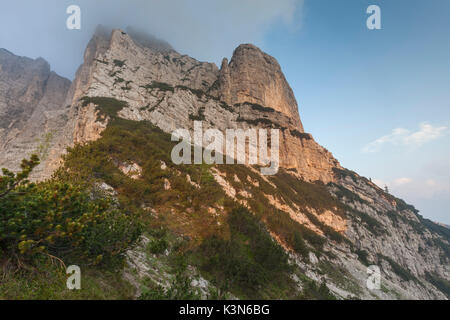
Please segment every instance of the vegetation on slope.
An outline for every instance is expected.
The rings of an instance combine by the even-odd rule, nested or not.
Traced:
[[[273,298],[270,289],[285,290],[278,293],[278,298],[292,297],[292,293],[295,292],[294,285],[288,275],[290,269],[287,256],[283,249],[276,243],[272,239],[262,223],[245,208],[237,208],[230,213],[227,220],[230,233],[228,240],[214,235],[203,242],[197,250],[195,255],[200,262],[200,269],[211,277],[218,287],[227,287],[233,292],[239,293],[239,296],[247,298]]]
[[[113,270],[124,270],[124,252],[132,247],[141,232],[151,240],[147,247],[148,254],[162,261],[167,260],[168,272],[173,275],[167,286],[163,286],[150,279],[143,281],[141,299],[199,298],[199,293],[190,285],[187,265],[195,267],[218,289],[208,297],[224,297],[223,292],[228,291],[240,298],[333,298],[324,284],[317,284],[306,278],[302,272],[289,264],[286,253],[270,234],[275,234],[287,248],[300,254],[307,261],[311,251],[321,256],[326,239],[291,218],[289,214],[274,207],[268,200],[267,194],[294,208],[313,209],[320,214],[329,210],[345,217],[347,208],[330,195],[325,184],[302,182],[281,169],[278,175],[265,179],[246,166],[217,166],[235,189],[250,192],[250,198],[237,194],[237,201],[227,197],[212,175],[210,165],[174,165],[170,159],[170,153],[174,145],[170,136],[148,122],[139,122],[122,119],[117,116],[126,103],[107,97],[84,97],[81,105],[94,104],[99,112],[99,119],[108,119],[108,125],[100,139],[84,145],[77,145],[67,151],[63,167],[58,170],[52,180],[35,185],[29,183],[30,193],[17,198],[15,210],[23,213],[29,204],[34,206],[37,215],[48,224],[48,216],[54,217],[50,226],[37,223],[24,232],[33,236],[25,239],[39,242],[39,246],[33,242],[20,245],[26,250],[21,254],[18,240],[4,244],[2,248],[17,247],[16,255],[39,272],[45,268],[45,276],[38,276],[34,273],[10,275],[4,283],[9,291],[0,291],[0,297],[10,297],[20,294],[16,291],[23,279],[28,279],[33,286],[42,288],[39,294],[45,297],[115,298],[132,297],[135,293]],[[48,267],[52,262],[49,255],[67,265],[71,263],[83,265],[85,284],[81,293],[68,293],[61,281],[64,277],[64,270],[58,266]],[[344,237],[322,223],[312,214],[308,218],[331,240],[338,242],[346,241]],[[142,168],[138,178],[129,176],[119,169],[122,165],[135,164]],[[293,272],[302,279],[303,292],[299,293],[291,276]],[[100,292],[111,283],[117,284],[107,288],[108,295]],[[238,201],[246,201],[248,209],[243,209]],[[55,243],[46,240],[50,234],[56,238]],[[11,257],[11,252],[4,252],[4,257]],[[25,259],[27,252],[33,257]],[[66,252],[65,248],[77,248]],[[158,230],[166,230],[162,235]]]
[[[9,298],[72,298],[83,297],[84,295],[64,291],[65,281],[58,281],[64,278],[65,265],[76,264],[86,271],[86,292],[94,297],[105,297],[106,293],[101,293],[99,281],[90,282],[90,276],[100,271],[104,275],[108,274],[114,278],[113,269],[122,268],[125,250],[136,241],[140,233],[140,226],[132,214],[127,214],[118,208],[111,199],[106,196],[92,194],[76,183],[55,179],[39,183],[31,183],[27,179],[32,170],[39,162],[37,156],[32,156],[30,160],[23,160],[22,171],[16,174],[4,169],[0,181],[0,261],[3,272],[0,282],[0,297]],[[124,286],[121,281],[114,282],[120,287]]]
[[[117,192],[117,198],[122,206],[139,215],[147,231],[163,228],[170,230],[179,236],[191,239],[178,248],[177,252],[212,277],[212,282],[221,287],[226,278],[233,282],[232,291],[246,296],[255,297],[260,290],[260,284],[270,280],[277,287],[274,282],[276,270],[269,270],[277,266],[281,268],[286,265],[286,257],[281,247],[273,242],[267,232],[262,230],[262,225],[250,219],[251,215],[246,211],[237,211],[238,204],[226,198],[221,188],[212,177],[208,165],[188,166],[174,166],[170,160],[170,153],[174,143],[170,141],[170,136],[147,122],[135,122],[114,117],[100,139],[87,145],[73,147],[65,158],[65,166],[56,173],[59,179],[76,181],[88,187],[103,182],[113,187]],[[243,270],[238,270],[233,281],[233,271],[227,269],[210,273],[213,261],[209,260],[207,252],[213,248],[218,249],[219,259],[225,259],[227,250],[233,247],[234,257],[233,263],[234,269],[242,265]],[[136,180],[124,175],[118,168],[119,163],[136,163],[143,168],[140,178]],[[177,290],[164,290],[159,286],[147,285],[144,297],[172,298]],[[236,231],[238,214],[243,217],[246,212],[249,222],[255,223],[253,233],[247,234],[243,231]],[[160,254],[170,246],[165,238],[153,241],[149,248],[152,254]],[[274,255],[270,266],[264,266],[262,255],[271,253],[270,248],[280,256]],[[209,209],[218,205],[224,206],[223,216],[214,216],[209,213]],[[280,273],[285,280],[283,286],[293,286],[286,273]],[[247,274],[250,279],[246,280],[259,285],[248,288],[244,279]],[[196,188],[186,180],[187,173],[200,188]],[[268,297],[279,298],[278,289],[272,289],[278,293],[266,293]],[[171,189],[165,190],[163,186],[166,179],[170,181]],[[245,242],[250,240],[253,245],[250,250]],[[149,209],[158,211],[156,219]],[[263,271],[259,274],[255,268],[259,268]],[[173,287],[178,287],[180,283],[174,283]],[[167,168],[162,168],[162,163],[166,164]],[[261,245],[263,249],[255,252]]]

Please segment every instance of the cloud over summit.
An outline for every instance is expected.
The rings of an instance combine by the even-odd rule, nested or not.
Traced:
[[[302,8],[303,0],[221,0],[217,1],[203,0],[190,1],[180,0],[163,1],[159,0],[75,0],[41,0],[39,1],[19,1],[2,3],[0,19],[7,28],[0,29],[0,48],[6,48],[16,54],[35,58],[39,56],[44,57],[59,74],[71,78],[82,61],[83,52],[97,25],[104,25],[110,28],[119,28],[125,30],[129,25],[151,34],[170,43],[178,52],[189,55],[199,60],[219,63],[224,56],[230,56],[233,50],[241,43],[254,43],[262,46],[266,34],[274,24],[281,24],[288,27],[295,27],[300,24],[299,13]],[[81,30],[66,30],[66,20],[69,16],[66,12],[67,7],[74,4],[81,7]],[[16,17],[20,12],[20,20]]]

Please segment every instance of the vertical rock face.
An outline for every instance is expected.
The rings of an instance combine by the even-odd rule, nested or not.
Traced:
[[[44,163],[36,170],[37,174],[41,173],[46,164],[47,154],[54,144],[55,138],[65,125],[68,119],[66,114],[67,110],[62,106],[71,82],[51,71],[49,65],[42,57],[35,60],[16,56],[4,49],[0,49],[0,167],[6,167],[14,170],[18,168],[21,159],[28,156],[32,153],[39,153]]]
[[[77,72],[73,83],[51,72],[48,64],[42,59],[33,60],[14,56],[5,50],[1,52],[0,75],[0,114],[0,149],[6,154],[0,158],[0,166],[17,169],[18,159],[25,157],[37,149],[44,149],[43,163],[36,172],[36,178],[48,178],[59,165],[61,156],[68,146],[97,139],[106,125],[97,121],[95,106],[82,106],[80,99],[85,96],[96,97],[111,97],[127,102],[129,106],[121,111],[120,117],[135,120],[149,120],[168,133],[180,128],[193,129],[193,118],[203,119],[204,129],[215,128],[223,131],[227,129],[280,128],[280,166],[296,172],[300,178],[312,181],[319,180],[327,183],[334,180],[333,168],[341,166],[330,153],[314,141],[311,135],[304,133],[295,98],[276,60],[252,45],[241,45],[236,49],[229,64],[225,58],[220,71],[214,63],[201,62],[175,51],[166,43],[130,29],[131,35],[120,30],[109,30],[99,27],[85,50],[84,62]]]
[[[258,48],[250,44],[242,44],[234,52],[230,64],[224,58],[218,81],[218,94],[220,98],[231,105],[248,102],[262,105],[283,113],[292,119],[300,132],[303,132],[303,128],[298,111],[298,106],[292,90],[286,80],[276,59],[263,52]]]
[[[227,129],[280,128],[280,166],[291,170],[304,179],[312,181],[320,180],[326,183],[333,181],[333,168],[340,166],[330,153],[315,142],[311,135],[304,133],[295,98],[276,60],[252,45],[241,45],[236,49],[229,64],[225,58],[220,71],[214,63],[200,62],[185,55],[181,55],[163,42],[138,34],[136,39],[131,35],[120,30],[114,30],[109,33],[100,29],[93,38],[86,49],[84,65],[80,67],[69,94],[66,103],[72,105],[73,120],[67,131],[67,137],[71,134],[76,143],[95,139],[103,126],[94,123],[93,106],[88,106],[92,111],[83,110],[79,101],[83,96],[96,97],[111,97],[127,102],[129,106],[120,112],[120,116],[132,120],[148,120],[169,133],[179,128],[193,129],[193,119],[202,119],[204,129],[215,128],[223,131]]]

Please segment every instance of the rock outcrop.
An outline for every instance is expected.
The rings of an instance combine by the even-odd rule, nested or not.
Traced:
[[[51,72],[48,64],[42,59],[33,60],[17,57],[3,50],[1,54],[1,102],[0,147],[6,155],[0,158],[0,166],[17,169],[17,159],[28,155],[38,149],[44,149],[43,161],[36,173],[36,178],[48,178],[60,164],[60,159],[67,146],[97,139],[107,123],[97,122],[95,106],[82,106],[80,99],[84,97],[110,97],[127,102],[129,106],[120,112],[122,117],[134,120],[148,120],[169,133],[179,128],[193,129],[193,119],[203,120],[203,129],[216,128],[223,132],[227,129],[280,128],[280,166],[289,169],[300,177],[310,181],[320,180],[326,183],[334,180],[333,169],[340,166],[331,154],[315,142],[311,135],[304,132],[295,98],[276,60],[252,45],[241,45],[235,51],[229,64],[225,59],[220,71],[214,63],[200,62],[188,56],[179,54],[164,42],[131,30],[133,37],[120,30],[108,30],[100,26],[86,48],[83,65],[78,70],[73,83]]]
[[[348,220],[345,236],[357,247],[356,253],[359,259],[363,256],[367,264],[376,264],[384,271],[383,284],[384,288],[390,286],[391,292],[380,293],[386,298],[394,292],[397,297],[407,299],[446,299],[445,295],[428,283],[430,275],[436,275],[442,279],[450,279],[450,269],[448,265],[448,235],[438,228],[430,227],[432,223],[420,216],[415,208],[385,192],[369,180],[349,171],[344,170],[339,172],[339,179],[330,188],[330,192],[351,209],[347,212]],[[338,256],[351,274],[356,275],[359,268],[350,260],[351,254]],[[367,271],[362,268],[360,278]],[[366,294],[371,294],[369,289]]]
[[[311,135],[304,132],[294,96],[276,60],[252,45],[243,45],[236,49],[230,63],[225,62],[220,70],[212,63],[200,62],[185,55],[181,55],[169,47],[154,41],[135,40],[128,34],[120,30],[113,30],[110,35],[100,28],[86,49],[85,59],[70,90],[70,98],[65,102],[72,105],[73,121],[69,126],[67,135],[71,130],[74,142],[82,142],[78,137],[86,137],[86,141],[97,138],[99,125],[92,122],[95,105],[88,106],[89,112],[81,107],[80,99],[85,96],[94,97],[111,97],[125,102],[129,105],[120,112],[121,117],[132,120],[146,120],[150,121],[168,133],[180,128],[193,130],[193,119],[202,120],[204,129],[215,128],[224,132],[228,129],[273,128],[280,129],[280,166],[290,170],[301,178],[311,181],[319,180],[327,183],[334,180],[333,168],[340,166],[337,160],[326,150],[315,142]]]
[[[0,49],[0,167],[6,167],[13,170],[18,170],[21,159],[26,157],[33,153],[38,153],[43,162],[36,170],[36,174],[42,178],[49,177],[45,172],[49,152],[56,146],[57,137],[64,127],[69,119],[67,114],[69,110],[63,104],[71,82],[51,71],[48,63],[42,57],[35,60],[23,57],[18,57],[4,49]]]
[[[226,58],[223,60],[216,89],[211,90],[222,100],[231,105],[242,103],[250,103],[257,104],[274,109],[288,116],[300,132],[304,132],[298,110],[298,106],[292,90],[286,80],[276,59],[263,52],[258,48],[250,44],[245,44],[239,46],[234,52],[230,63]]]

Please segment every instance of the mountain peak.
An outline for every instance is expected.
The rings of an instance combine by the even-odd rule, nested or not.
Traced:
[[[232,57],[229,63],[224,59],[220,73],[219,81],[221,98],[230,104],[245,103],[245,102],[259,104],[265,107],[269,107],[286,115],[291,118],[300,132],[304,132],[298,110],[298,106],[292,90],[285,78],[285,77],[277,60],[252,44],[241,44],[235,49]]]
[[[145,223],[150,215],[157,219],[157,226],[181,238],[166,237],[171,248],[181,239],[197,251],[209,246],[195,247],[199,240],[229,241],[220,238],[236,231],[238,248],[274,248],[273,243],[280,246],[270,255],[279,263],[281,248],[292,258],[289,267],[280,275],[294,281],[272,291],[264,289],[262,297],[280,298],[279,292],[291,292],[290,297],[310,297],[309,291],[297,292],[292,288],[310,288],[316,297],[315,278],[343,299],[403,298],[443,299],[447,293],[449,231],[420,216],[413,207],[383,191],[369,180],[341,167],[338,161],[303,130],[295,98],[277,60],[251,44],[242,44],[235,49],[231,59],[223,59],[220,71],[214,63],[202,62],[177,52],[165,42],[151,36],[99,26],[85,52],[85,60],[72,83],[51,72],[45,60],[20,57],[0,48],[0,165],[18,171],[22,156],[38,152],[42,161],[33,178],[45,179],[58,167],[62,170],[55,180],[67,174],[88,185],[87,195],[107,194],[121,202],[121,211],[143,216]],[[206,166],[179,166],[167,158],[173,147],[170,134],[181,128],[195,133],[198,121],[204,130],[213,129],[225,134],[229,130],[240,130],[245,139],[249,129],[279,129],[279,173],[269,177],[260,174],[257,166],[210,165]],[[383,290],[370,290],[366,285],[367,265],[379,265],[383,271]],[[158,255],[147,256],[149,241],[137,246],[124,246],[130,257],[145,257],[145,261],[156,261]],[[237,264],[250,265],[252,270],[261,270],[265,264],[247,259],[247,254],[239,254]],[[131,273],[144,276],[152,267],[131,261],[133,270],[139,265],[140,271]],[[264,233],[240,234],[243,222]],[[246,281],[232,293],[238,298],[249,298],[238,295],[249,285]],[[247,149],[234,151],[234,140],[231,149],[235,158],[247,154]],[[213,154],[230,155],[227,144]],[[202,258],[209,259],[210,252],[196,251]],[[226,250],[218,256],[225,261],[229,258]],[[243,206],[247,211],[234,211],[232,206]],[[275,279],[266,288],[286,281]],[[264,283],[252,289],[257,295]],[[153,233],[149,225],[148,234],[153,244]],[[60,167],[63,153],[67,162]],[[261,246],[262,234],[268,240]],[[249,135],[249,146],[256,143]],[[271,137],[270,153],[275,149]],[[273,269],[278,278],[281,269]],[[225,248],[234,243],[223,242]],[[232,278],[222,278],[236,284]],[[141,284],[137,278],[132,283]]]
[[[136,29],[130,26],[126,28],[126,31],[132,39],[140,45],[154,50],[158,52],[166,52],[175,51],[171,45],[167,42],[149,33]]]

